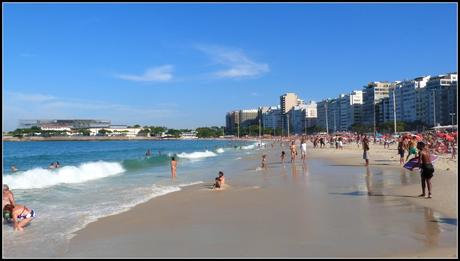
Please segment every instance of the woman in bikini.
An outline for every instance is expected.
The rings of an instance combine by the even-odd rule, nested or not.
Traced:
[[[3,210],[3,216],[5,220],[7,220],[12,219],[14,224],[14,230],[17,231],[23,231],[25,226],[36,216],[36,214],[34,210],[30,209],[23,205],[17,205],[13,206],[11,205],[7,205]]]

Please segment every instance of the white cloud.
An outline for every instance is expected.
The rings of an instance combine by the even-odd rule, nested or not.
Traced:
[[[145,82],[165,82],[171,80],[173,77],[172,73],[173,67],[172,65],[165,65],[161,66],[152,68],[148,68],[143,75],[132,75],[122,74],[115,76],[117,77],[124,80],[136,81]]]
[[[269,65],[265,63],[259,63],[252,60],[245,55],[243,51],[239,50],[232,49],[214,46],[204,45],[195,46],[196,48],[210,56],[216,63],[227,67],[226,69],[215,72],[214,75],[219,78],[235,78],[256,77],[261,75],[270,71]]]

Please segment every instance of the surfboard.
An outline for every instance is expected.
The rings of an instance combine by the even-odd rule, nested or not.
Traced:
[[[420,169],[420,165],[418,161],[418,158],[413,158],[403,165],[403,167],[409,170],[411,170],[416,169],[414,168]],[[431,154],[430,157],[432,163],[436,161],[438,158],[438,156],[433,154]]]

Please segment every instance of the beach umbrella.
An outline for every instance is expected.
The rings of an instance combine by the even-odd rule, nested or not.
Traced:
[[[413,135],[414,138],[415,136],[417,141],[421,141],[424,139],[419,135]]]
[[[445,139],[448,141],[453,141],[455,138],[453,136],[447,135],[446,134]]]

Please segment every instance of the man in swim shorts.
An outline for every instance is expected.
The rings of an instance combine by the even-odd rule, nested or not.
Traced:
[[[431,178],[433,177],[434,169],[434,168],[431,161],[431,156],[425,145],[426,144],[422,142],[418,142],[417,144],[417,148],[419,151],[419,162],[421,165],[421,178],[422,194],[419,195],[419,197],[425,197],[425,184],[428,188],[428,194],[427,198],[431,198],[432,197],[431,190]]]

